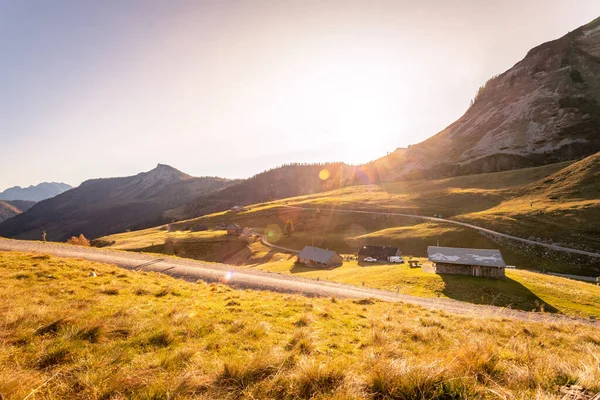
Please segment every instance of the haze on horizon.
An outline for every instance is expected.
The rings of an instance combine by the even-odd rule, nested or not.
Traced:
[[[26,186],[44,181],[60,181],[76,185],[89,178],[132,175],[152,168],[160,161],[192,175],[242,178],[285,163],[339,161],[361,164],[434,135],[463,114],[476,91],[491,76],[505,71],[525,56],[530,48],[561,36],[600,15],[600,1],[581,0],[576,3],[558,0],[504,1],[500,4],[470,0],[456,1],[356,1],[352,0],[304,1],[109,1],[103,2],[26,0],[0,3],[0,153],[3,169],[0,178],[0,190],[16,185]]]

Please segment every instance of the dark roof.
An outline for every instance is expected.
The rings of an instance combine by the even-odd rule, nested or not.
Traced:
[[[428,246],[428,261],[452,264],[486,266],[503,268],[507,267],[499,250],[474,249],[462,248],[450,248],[446,247]]]
[[[361,256],[387,257],[394,256],[398,253],[398,247],[386,246],[381,246],[365,245],[359,250],[358,255]]]
[[[336,255],[334,251],[318,248],[310,246],[305,246],[299,254],[298,253],[298,258],[303,258],[312,261],[322,263],[327,263],[332,257]]]

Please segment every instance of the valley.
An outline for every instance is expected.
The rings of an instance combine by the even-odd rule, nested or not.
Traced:
[[[165,254],[323,280],[381,289],[397,293],[432,298],[448,298],[476,304],[489,304],[529,311],[533,310],[582,316],[599,316],[600,289],[593,284],[573,281],[538,273],[542,270],[596,276],[600,262],[597,258],[551,250],[543,246],[526,244],[447,222],[469,220],[462,217],[522,197],[541,203],[545,199],[531,195],[550,178],[557,179],[590,164],[588,159],[575,163],[563,163],[527,169],[439,180],[397,182],[384,185],[364,185],[248,206],[246,211],[216,213],[155,228],[112,235],[93,241],[93,245],[112,249]],[[360,265],[353,261],[345,261],[342,267],[331,269],[316,269],[294,264],[296,254],[266,245],[262,240],[262,235],[271,244],[300,251],[306,244],[331,249],[343,255],[354,255],[363,244],[398,246],[405,258],[413,258],[426,265],[426,247],[438,245],[460,247],[500,249],[507,264],[516,265],[517,270],[508,270],[505,282],[464,276],[441,276],[404,265]],[[223,227],[234,223],[249,229],[246,235],[229,235]],[[431,220],[395,215],[397,211],[425,216],[440,213],[444,217]],[[597,218],[593,208],[584,208],[590,225],[596,227]],[[291,236],[284,233],[286,221],[293,221],[294,231]],[[561,230],[535,232],[539,235],[561,235]],[[555,243],[546,237],[537,241]],[[532,229],[538,222],[534,220],[528,226]],[[373,213],[366,210],[379,210]]]
[[[417,257],[423,257],[428,246],[438,244],[457,247],[486,248],[500,248],[507,262],[522,269],[544,270],[594,276],[600,271],[600,260],[596,257],[558,251],[545,247],[493,235],[463,226],[449,223],[444,220],[468,223],[537,242],[596,253],[600,250],[599,211],[600,203],[595,194],[599,175],[597,154],[576,163],[562,163],[526,169],[436,180],[395,182],[391,183],[355,186],[322,193],[251,205],[248,211],[217,213],[169,224],[169,229],[182,232],[202,226],[213,231],[217,225],[235,223],[267,236],[270,243],[298,250],[307,244],[333,249],[342,254],[354,254],[364,244],[393,245],[399,247],[403,253]],[[151,243],[147,241],[148,230],[98,239],[108,243],[115,242],[116,248],[161,252],[164,239]],[[550,182],[562,182],[567,176],[580,193],[556,194]],[[283,234],[284,226],[289,219],[293,222],[295,233],[290,237]],[[187,240],[185,253],[202,260],[202,254],[194,255],[193,240]],[[441,214],[443,218],[423,220],[393,213],[431,217]],[[216,255],[209,260],[238,262]],[[239,263],[252,264],[254,260],[241,257]],[[220,233],[201,233],[207,237]]]
[[[0,63],[8,101],[0,109],[5,125],[0,201],[0,400],[66,399],[123,400],[219,399],[396,400],[473,399],[600,400],[600,17],[588,23],[593,0],[571,5],[521,3],[501,8],[482,2],[419,4],[385,2],[369,5],[331,1],[314,4],[222,2],[159,2],[134,6],[109,1],[101,5],[0,6],[7,23],[6,63]],[[477,82],[494,73],[470,98]],[[562,31],[566,20],[580,27]]]

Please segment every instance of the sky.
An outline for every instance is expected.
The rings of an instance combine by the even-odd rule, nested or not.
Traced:
[[[285,163],[339,161],[356,164],[376,159],[397,148],[420,142],[446,127],[464,113],[477,90],[487,79],[512,67],[534,46],[557,38],[600,16],[599,0],[506,0],[499,2],[472,0],[366,0],[195,0],[53,0],[0,0],[0,190],[16,185],[26,186],[44,181],[59,181],[76,185],[89,178],[126,176],[153,169],[157,163],[169,164],[191,175],[243,178]]]

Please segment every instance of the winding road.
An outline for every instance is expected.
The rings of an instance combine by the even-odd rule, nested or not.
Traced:
[[[494,317],[501,318],[511,318],[526,321],[576,321],[597,324],[589,320],[553,314],[527,312],[492,306],[477,305],[449,299],[431,298],[424,298],[375,289],[325,281],[312,280],[293,276],[273,273],[246,268],[239,268],[224,264],[217,264],[160,255],[91,248],[55,243],[6,239],[0,238],[0,250],[43,253],[57,256],[83,259],[116,265],[131,270],[157,272],[193,282],[199,280],[225,283],[233,287],[244,289],[264,290],[313,296],[362,299],[372,298],[384,301],[407,303],[431,309],[443,310],[451,313],[484,318]]]
[[[532,240],[523,238],[481,227],[476,225],[448,219],[410,214],[387,212],[368,211],[333,208],[322,208],[324,209],[315,208],[292,206],[284,206],[288,208],[310,210],[324,210],[337,212],[354,213],[374,215],[393,216],[399,216],[431,221],[446,223],[463,226],[500,237],[518,241],[532,245],[540,246],[557,251],[583,255],[593,257],[600,258],[600,253],[595,253],[561,246]]]

